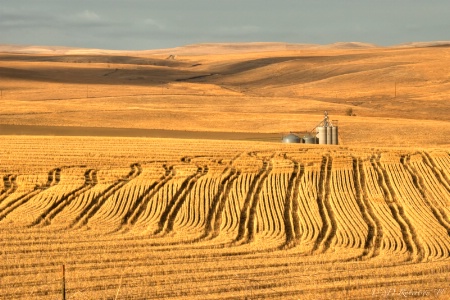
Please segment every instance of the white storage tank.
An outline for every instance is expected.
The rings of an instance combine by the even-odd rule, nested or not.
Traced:
[[[333,126],[332,129],[332,144],[334,145],[338,145],[338,126]]]
[[[325,145],[327,142],[327,128],[322,126],[318,127],[317,128],[317,132],[318,144]]]
[[[332,143],[332,127],[326,127],[327,131],[326,136],[327,134],[327,139],[326,144],[331,145]]]

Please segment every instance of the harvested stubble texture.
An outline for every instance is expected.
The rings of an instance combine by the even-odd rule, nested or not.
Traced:
[[[55,299],[61,295],[61,265],[66,265],[66,294],[69,299],[145,299],[171,298],[206,299],[278,298],[299,299],[379,299],[389,293],[398,299],[407,292],[424,293],[431,298],[449,298],[450,210],[450,153],[441,149],[329,147],[252,142],[213,141],[134,138],[30,137],[2,136],[0,174],[3,178],[0,195],[0,299]]]

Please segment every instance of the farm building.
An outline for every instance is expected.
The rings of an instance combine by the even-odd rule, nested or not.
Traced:
[[[338,121],[336,120],[331,121],[329,118],[328,113],[325,111],[323,120],[310,132],[302,137],[301,139],[295,132],[291,132],[283,137],[282,140],[283,143],[301,143],[310,144],[333,145],[338,145]],[[315,132],[315,135],[312,133]]]

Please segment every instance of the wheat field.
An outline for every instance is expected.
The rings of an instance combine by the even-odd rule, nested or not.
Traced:
[[[166,298],[213,299],[267,298],[306,299],[373,299],[386,297],[386,293],[423,293],[444,299],[448,294],[450,239],[450,153],[441,149],[416,149],[325,147],[257,142],[132,138],[60,137],[11,137],[4,138],[0,159],[3,178],[0,201],[1,255],[1,299],[56,299],[61,295],[61,265],[66,266],[66,294],[69,299],[156,299]]]
[[[401,299],[407,298],[448,299],[450,294],[450,133],[448,96],[450,88],[450,50],[449,46],[417,45],[378,48],[361,44],[338,44],[328,48],[256,43],[240,45],[198,45],[155,51],[125,52],[47,47],[0,46],[0,269],[0,299],[61,299],[63,290],[67,299]],[[280,144],[282,135],[290,131],[307,132],[316,127],[326,109],[339,123],[339,145]]]

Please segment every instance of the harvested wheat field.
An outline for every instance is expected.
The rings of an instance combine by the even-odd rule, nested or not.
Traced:
[[[92,52],[78,49],[46,49],[44,54],[35,49],[4,48],[0,56],[1,102],[0,129],[0,299],[59,299],[65,290],[66,299],[397,299],[409,298],[444,299],[450,298],[450,142],[448,93],[450,89],[448,47],[414,47],[378,48],[366,45],[340,45],[318,48],[273,44],[250,45],[207,45],[148,52]],[[281,134],[291,131],[309,131],[316,125],[325,109],[339,121],[340,145],[281,144]],[[347,115],[350,107],[356,116]]]

